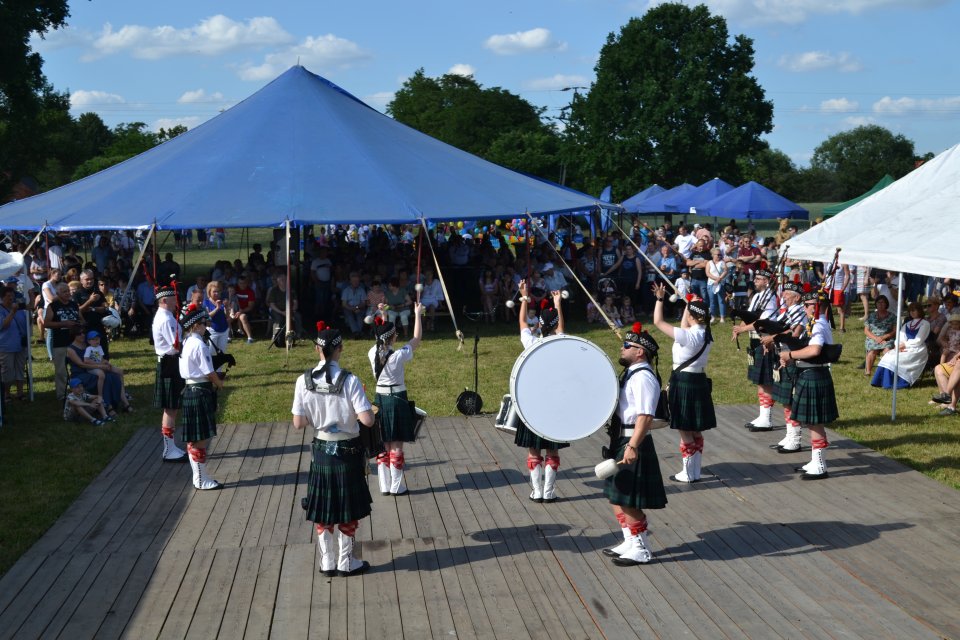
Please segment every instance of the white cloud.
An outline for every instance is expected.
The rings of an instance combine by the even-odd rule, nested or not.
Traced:
[[[533,79],[524,83],[525,88],[529,90],[542,91],[549,91],[558,90],[575,87],[588,87],[590,83],[589,79],[583,76],[577,75],[569,75],[557,74],[550,77]]]
[[[475,77],[476,69],[471,64],[454,64],[447,72],[447,74],[456,75],[467,77]]]
[[[873,103],[873,110],[876,114],[892,116],[901,116],[919,114],[941,115],[945,117],[955,117],[960,114],[960,96],[956,96],[932,99],[925,98],[921,99],[906,97],[894,99],[887,96]]]
[[[362,98],[365,103],[379,111],[383,112],[388,104],[393,100],[395,93],[393,92],[378,92],[365,96]]]
[[[308,37],[301,43],[290,47],[283,51],[267,54],[262,64],[256,65],[248,64],[239,68],[239,75],[243,80],[254,81],[270,80],[297,63],[314,71],[326,71],[349,68],[370,59],[372,55],[354,42],[329,34],[323,36]]]
[[[859,106],[858,102],[849,100],[846,98],[836,98],[823,101],[820,105],[820,109],[824,112],[843,113],[855,112]]]
[[[782,55],[777,65],[792,72],[805,72],[831,69],[843,72],[855,72],[863,69],[862,63],[847,52],[832,53],[823,51],[810,51],[797,54]]]
[[[856,127],[876,124],[876,119],[870,116],[850,116],[843,119],[843,124],[847,127]]]
[[[484,43],[484,47],[499,55],[509,55],[532,52],[545,51],[563,51],[567,45],[554,39],[550,31],[544,28],[535,28],[527,31],[508,34],[490,36]]]
[[[947,4],[950,0],[702,0],[703,4],[707,5],[713,13],[718,13],[731,20],[735,20],[749,24],[767,24],[771,23],[794,24],[803,22],[817,15],[828,15],[843,14],[858,15],[886,8],[921,9]],[[652,7],[672,0],[648,0],[646,8]]]
[[[101,91],[93,90],[94,91],[79,90],[71,93],[70,100],[72,109],[82,109],[90,107],[96,107],[111,104],[125,104],[126,100],[122,96]]]
[[[207,94],[203,88],[197,90],[185,92],[177,101],[180,104],[218,102],[222,102],[224,99],[222,93],[218,92]]]
[[[285,44],[293,39],[273,17],[254,17],[244,23],[235,21],[223,15],[214,15],[193,26],[180,29],[167,25],[152,27],[136,25],[125,25],[116,30],[108,23],[90,44],[92,50],[84,56],[85,60],[126,52],[137,58],[146,59],[157,59],[177,55],[217,55],[232,51]]]
[[[160,118],[153,123],[152,130],[158,132],[161,128],[168,130],[181,124],[189,129],[192,129],[205,121],[207,118],[196,116],[189,116],[191,117],[171,118]]]

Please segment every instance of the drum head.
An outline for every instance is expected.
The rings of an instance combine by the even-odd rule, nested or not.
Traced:
[[[510,392],[521,421],[538,436],[557,442],[570,442],[588,437],[606,424],[617,405],[619,392],[616,372],[611,361],[604,351],[591,342],[580,337],[563,335],[548,338],[532,345],[518,358],[511,373]]]

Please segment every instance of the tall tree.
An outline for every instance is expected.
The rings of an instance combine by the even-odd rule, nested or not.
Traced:
[[[616,34],[610,33],[595,68],[596,78],[587,95],[575,95],[570,107],[567,128],[579,178],[575,186],[593,194],[607,184],[612,182],[615,193],[632,193],[656,181],[662,184],[698,183],[714,177],[733,178],[737,173],[736,159],[763,147],[759,135],[771,131],[773,108],[756,79],[750,75],[754,66],[752,40],[740,34],[731,40],[724,18],[711,15],[707,7],[670,3],[651,8],[642,18],[633,18]]]
[[[737,159],[740,181],[754,181],[790,199],[795,199],[800,195],[797,191],[797,169],[792,160],[782,151],[764,146],[763,149]]]
[[[558,139],[555,130],[541,121],[542,109],[499,87],[484,88],[471,77],[449,74],[436,78],[427,77],[422,68],[406,80],[387,107],[387,113],[397,120],[433,137],[466,151],[519,170],[528,170],[556,162],[553,158],[531,158],[536,148],[547,154],[551,144],[547,139]]]
[[[40,35],[64,25],[69,13],[66,0],[3,0],[0,4],[0,201],[4,200],[10,186],[27,173],[29,167],[37,167],[41,162],[35,151],[36,121],[44,108],[44,101],[52,92],[42,72],[42,58],[30,47],[29,38],[35,33]]]
[[[913,142],[902,135],[896,135],[879,125],[866,125],[830,136],[815,149],[811,162],[811,167],[833,173],[841,189],[840,199],[845,200],[856,196],[872,187],[878,180],[888,173],[898,179],[914,168],[916,159]]]

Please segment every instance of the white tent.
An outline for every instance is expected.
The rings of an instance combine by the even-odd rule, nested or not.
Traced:
[[[957,224],[960,211],[960,144],[949,149],[889,186],[792,239],[788,244],[788,256],[795,259],[831,261],[837,248],[841,248],[840,259],[842,263],[869,266],[893,271],[954,278],[960,276],[960,228]]]

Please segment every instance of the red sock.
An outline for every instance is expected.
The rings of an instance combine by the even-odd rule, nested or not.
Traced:
[[[696,451],[696,447],[695,443],[686,443],[681,440],[680,447],[680,452],[684,458],[692,456]]]
[[[759,403],[762,408],[770,408],[774,405],[774,401],[772,395],[761,390],[758,390],[758,395]]]
[[[616,514],[616,516],[617,520],[621,527],[622,528],[627,528],[627,524],[626,517],[624,513],[621,512]]]
[[[630,531],[630,534],[634,536],[647,530],[647,518],[640,519],[642,520],[627,521],[627,527]]]
[[[332,532],[334,525],[331,524],[317,523],[315,525],[318,535],[322,535],[325,530]]]
[[[537,455],[532,455],[528,454],[527,463],[528,469],[532,471],[534,469],[538,466],[543,464],[544,460],[541,456]]]
[[[811,438],[811,445],[813,449],[823,449],[828,448],[829,444],[825,436],[824,438]]]
[[[694,436],[694,440],[695,452],[699,452],[702,453],[704,445],[704,438],[698,434]]]
[[[199,448],[193,445],[193,443],[188,443],[187,448],[188,453],[190,456],[191,460],[197,463],[205,463],[206,455],[206,448]]]
[[[404,454],[401,450],[401,452],[390,452],[389,457],[390,464],[394,467],[398,469],[404,469]]]
[[[345,535],[349,537],[354,537],[359,524],[357,520],[352,520],[354,521],[339,524],[339,530]]]
[[[162,426],[161,428],[163,436],[170,438],[174,438],[174,427]]]
[[[390,465],[390,455],[387,451],[382,453],[378,454],[376,458],[378,465],[383,464]]]
[[[560,456],[551,456],[547,455],[545,459],[546,466],[552,467],[555,471],[559,469],[560,463]]]

